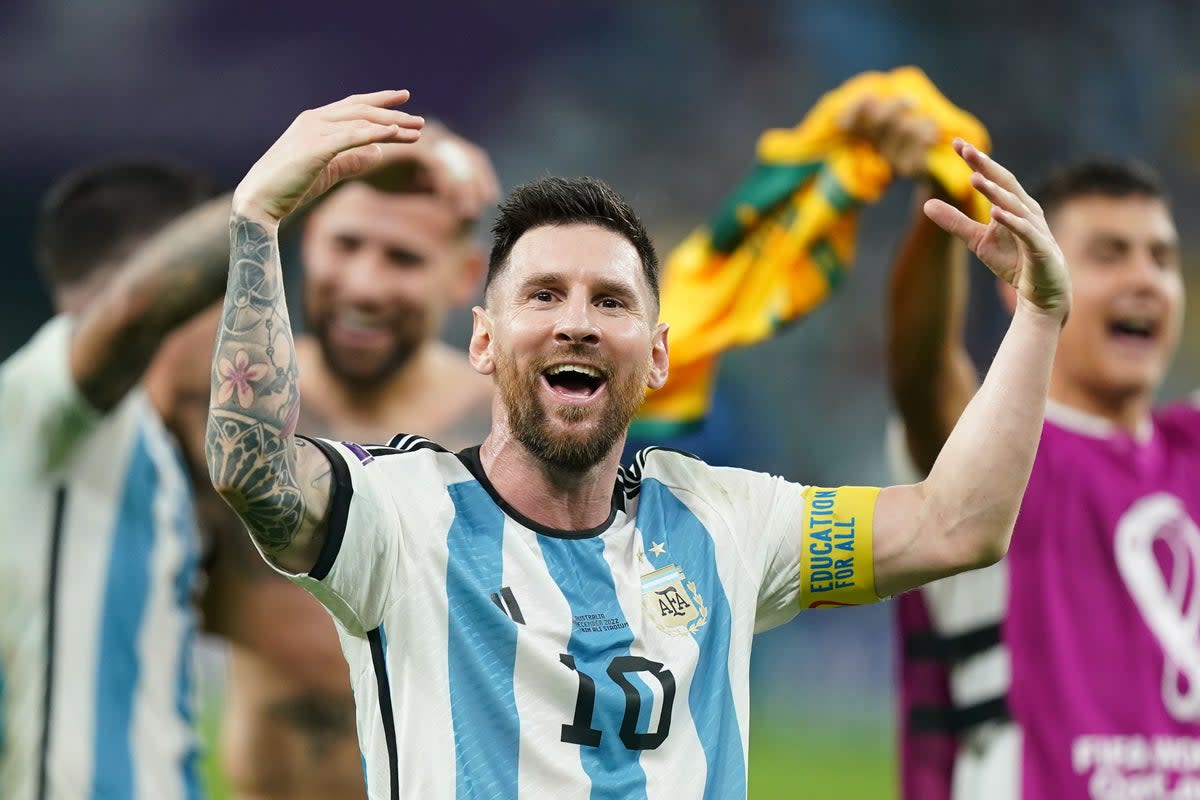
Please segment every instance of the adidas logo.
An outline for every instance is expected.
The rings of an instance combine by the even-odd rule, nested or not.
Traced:
[[[490,595],[491,600],[498,608],[515,622],[524,625],[525,621],[519,605],[512,591],[509,587],[502,587],[499,592],[495,592]]]

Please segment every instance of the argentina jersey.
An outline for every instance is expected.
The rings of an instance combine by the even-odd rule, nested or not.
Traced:
[[[595,800],[737,798],[746,796],[750,652],[753,633],[786,621],[802,608],[806,594],[822,595],[838,581],[874,598],[870,545],[874,490],[848,490],[840,507],[836,489],[822,500],[830,524],[817,520],[813,490],[768,475],[713,467],[682,453],[650,448],[619,475],[608,520],[592,530],[552,530],[520,514],[499,496],[482,469],[477,448],[453,454],[419,437],[397,437],[389,448],[313,440],[333,465],[334,485],[325,545],[311,571],[291,578],[310,590],[334,616],[352,677],[370,797],[376,800],[403,798],[591,798]],[[828,594],[830,601],[850,602],[846,589]]]
[[[69,377],[70,320],[60,316],[46,325],[26,346],[0,365],[0,529],[0,765],[0,794],[5,800],[199,798],[197,746],[192,717],[191,645],[195,624],[192,601],[198,558],[190,488],[174,445],[143,393],[136,389],[107,415],[90,411]]]

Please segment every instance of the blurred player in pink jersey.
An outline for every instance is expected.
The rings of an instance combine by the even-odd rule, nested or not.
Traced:
[[[1185,301],[1176,230],[1161,181],[1150,169],[1136,162],[1086,158],[1056,171],[1035,196],[1065,254],[1074,287],[1074,305],[1058,346],[1042,439],[1007,559],[986,570],[954,576],[900,597],[898,607],[903,643],[903,793],[906,800],[1049,800],[1200,797],[1200,608],[1195,589],[1200,557],[1200,409],[1188,402],[1157,409],[1152,404],[1179,341]],[[928,470],[980,380],[962,344],[967,280],[965,249],[918,213],[898,256],[892,278],[889,358],[892,393],[904,424],[891,430],[896,477],[915,481]],[[887,110],[872,132],[893,153],[921,152],[923,133],[899,107]],[[909,158],[909,175],[923,177],[919,159]],[[1000,298],[1011,310],[1015,296],[1002,285]]]

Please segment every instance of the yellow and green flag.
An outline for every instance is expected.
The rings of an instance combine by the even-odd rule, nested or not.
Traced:
[[[665,387],[648,395],[634,426],[633,435],[646,440],[678,434],[701,422],[708,410],[719,355],[726,350],[762,341],[787,324],[798,320],[825,300],[853,261],[859,209],[881,197],[892,179],[892,168],[870,143],[845,131],[841,123],[850,107],[869,96],[883,101],[904,97],[915,113],[927,114],[937,125],[938,139],[927,155],[930,174],[975,219],[987,220],[989,205],[970,185],[970,168],[952,151],[951,142],[958,136],[985,150],[989,148],[988,132],[976,118],[949,102],[920,70],[912,66],[858,75],[823,97],[796,128],[768,130],[759,139],[755,165],[710,220],[671,252],[664,262],[661,319],[670,324],[670,377]]]

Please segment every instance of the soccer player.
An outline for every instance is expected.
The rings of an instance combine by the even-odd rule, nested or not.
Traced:
[[[179,416],[171,348],[163,338],[220,297],[227,273],[227,197],[213,199],[208,181],[192,170],[167,163],[141,160],[106,163],[80,171],[61,181],[46,197],[39,224],[38,257],[58,314],[0,366],[0,630],[0,795],[9,800],[94,797],[166,799],[196,797],[198,782],[191,702],[191,643],[196,621],[191,599],[197,573],[199,543],[193,517],[192,491],[167,425]]]
[[[235,192],[230,283],[214,360],[238,367],[215,371],[207,450],[213,483],[243,519],[266,558],[317,597],[333,614],[354,685],[359,733],[372,797],[744,797],[749,658],[752,633],[783,622],[802,608],[868,602],[949,574],[992,563],[1003,554],[1036,447],[1053,353],[1070,301],[1066,270],[1056,244],[1012,174],[967,144],[956,145],[996,208],[993,222],[982,226],[942,202],[928,205],[934,219],[972,244],[1019,293],[1019,307],[989,378],[960,421],[928,479],[911,487],[817,489],[738,469],[713,468],[677,452],[650,449],[627,470],[617,464],[627,427],[647,388],[662,386],[668,370],[667,325],[657,322],[657,262],[649,238],[629,207],[598,180],[547,178],[514,191],[500,208],[483,307],[475,308],[470,363],[497,383],[491,428],[481,445],[454,454],[420,437],[398,436],[388,448],[295,437],[300,405],[299,369],[283,296],[276,228],[299,201],[379,162],[378,143],[416,139],[422,120],[393,109],[408,92],[387,91],[352,97],[302,114],[247,174]]]
[[[296,340],[301,387],[306,399],[298,426],[301,431],[337,439],[385,441],[398,429],[419,431],[458,448],[476,443],[487,433],[492,397],[491,381],[472,370],[465,354],[437,340],[448,310],[470,301],[482,280],[483,254],[473,238],[476,220],[497,193],[495,176],[485,153],[440,125],[429,125],[419,143],[390,145],[382,166],[327,193],[304,220],[301,239],[307,333]],[[209,573],[209,627],[230,642],[221,748],[226,772],[237,797],[289,800],[365,797],[362,764],[355,728],[351,678],[330,616],[311,595],[275,573],[261,559],[235,517],[236,526],[222,537]],[[240,369],[236,358],[218,371]]]
[[[904,796],[910,800],[1193,797],[1200,788],[1200,697],[1195,579],[1200,555],[1200,488],[1200,410],[1187,403],[1154,410],[1153,399],[1179,341],[1184,303],[1177,235],[1162,182],[1150,169],[1136,162],[1089,158],[1061,167],[1034,195],[1063,250],[1074,287],[1074,301],[1056,353],[1044,430],[1007,559],[993,567],[941,581],[899,598],[898,611],[904,639]],[[918,217],[898,258],[891,285],[890,360],[892,390],[905,427],[894,431],[893,451],[905,456],[913,481],[933,466],[979,383],[963,344],[966,278],[965,253],[953,239]],[[1017,298],[1003,283],[1000,297],[1011,311]],[[982,457],[971,469],[988,468]]]

